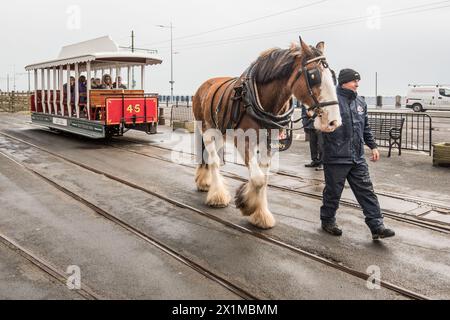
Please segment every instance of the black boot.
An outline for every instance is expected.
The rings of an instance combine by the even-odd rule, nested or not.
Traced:
[[[395,236],[395,232],[393,230],[385,228],[386,227],[382,226],[377,229],[378,230],[372,231],[372,236],[373,240],[377,240],[382,239],[393,237]]]
[[[342,235],[342,231],[338,226],[338,225],[334,223],[335,224],[328,224],[322,223],[322,229],[326,232],[334,236],[340,236]]]
[[[314,160],[314,162],[313,160],[310,164],[306,164],[305,167],[310,168],[315,168],[319,166],[320,164],[320,162]]]

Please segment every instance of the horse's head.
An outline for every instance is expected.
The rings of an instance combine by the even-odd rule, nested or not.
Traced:
[[[300,39],[300,48],[296,48],[302,52],[297,57],[295,65],[295,71],[292,78],[292,92],[296,98],[304,104],[307,109],[309,114],[316,117],[314,124],[316,129],[325,132],[332,132],[342,125],[342,121],[336,93],[336,78],[333,71],[329,67],[324,54],[325,44],[321,41],[315,48],[309,46]]]

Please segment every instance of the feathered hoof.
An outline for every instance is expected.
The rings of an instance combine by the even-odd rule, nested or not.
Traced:
[[[267,230],[272,228],[276,226],[276,221],[270,211],[262,209],[258,209],[250,216],[249,221],[251,224],[261,229]]]
[[[197,186],[197,190],[200,192],[207,192],[210,190],[211,182],[211,175],[208,169],[207,165],[202,165],[197,168],[197,170],[195,180]]]
[[[254,205],[250,203],[248,187],[249,187],[249,183],[244,183],[237,189],[235,197],[235,203],[236,207],[240,210],[243,216],[251,216],[255,210],[255,209]]]
[[[208,196],[206,202],[207,205],[213,208],[224,208],[228,207],[231,200],[231,197],[227,191],[222,191],[220,192],[216,192],[212,194],[208,194]]]
[[[211,185],[203,184],[205,185],[201,185],[197,184],[197,191],[202,192],[204,193],[209,192],[210,186]]]

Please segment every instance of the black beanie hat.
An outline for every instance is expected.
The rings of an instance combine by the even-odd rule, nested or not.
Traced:
[[[340,71],[338,79],[340,85],[356,80],[361,80],[360,74],[356,71],[351,69],[344,69]]]

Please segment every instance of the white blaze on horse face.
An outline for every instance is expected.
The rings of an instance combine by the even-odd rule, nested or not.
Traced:
[[[316,118],[315,123],[315,128],[324,132],[332,132],[342,125],[342,121],[340,113],[339,104],[328,106],[323,108],[324,113],[321,118]],[[336,90],[334,83],[332,74],[329,68],[324,68],[322,71],[322,75],[321,94],[318,102],[338,101]]]

